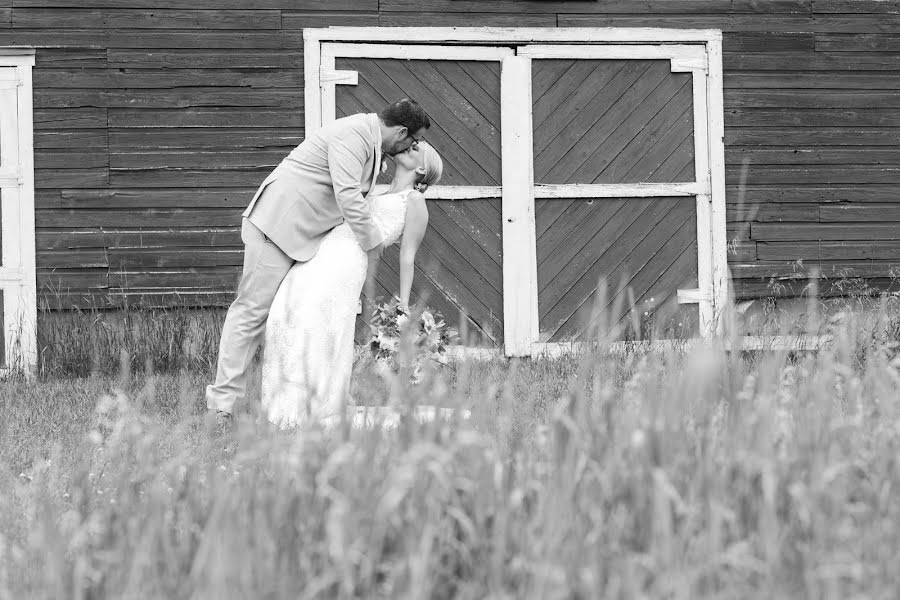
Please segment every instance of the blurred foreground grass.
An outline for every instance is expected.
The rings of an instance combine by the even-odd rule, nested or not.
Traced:
[[[201,396],[211,372],[196,368],[160,373],[127,359],[122,373],[0,383],[0,598],[900,598],[900,361],[889,314],[872,318],[849,314],[832,328],[833,343],[817,353],[725,351],[726,339],[684,350],[614,353],[602,350],[558,359],[462,363],[417,387],[388,389],[365,356],[357,360],[355,394],[365,403],[434,404],[472,409],[470,422],[404,423],[396,430],[275,431],[259,421],[253,394],[242,407],[233,436],[213,436]]]

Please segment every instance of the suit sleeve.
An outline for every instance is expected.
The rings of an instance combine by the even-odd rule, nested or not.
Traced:
[[[364,171],[369,152],[374,151],[374,142],[369,143],[360,132],[351,129],[342,131],[342,135],[333,136],[328,142],[328,165],[331,176],[335,197],[342,214],[354,233],[362,248],[367,251],[382,243],[383,238],[372,218],[369,202],[362,194],[359,181],[366,175]]]

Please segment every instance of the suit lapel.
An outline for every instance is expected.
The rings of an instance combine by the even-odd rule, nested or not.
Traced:
[[[370,126],[372,127],[374,138],[374,147],[375,151],[372,178],[369,190],[369,194],[373,193],[380,170],[382,158],[381,145],[381,134],[379,124],[379,120],[377,114],[371,114]]]

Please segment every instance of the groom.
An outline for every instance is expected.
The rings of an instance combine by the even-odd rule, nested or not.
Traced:
[[[243,215],[241,235],[245,250],[242,274],[235,299],[228,310],[222,330],[215,383],[206,387],[207,408],[216,411],[217,426],[222,430],[230,426],[234,405],[246,391],[246,373],[251,359],[262,340],[269,311],[279,286],[295,261],[307,261],[314,256],[324,235],[343,221],[347,222],[368,256],[370,274],[380,257],[384,241],[373,220],[366,194],[373,189],[380,169],[382,152],[393,156],[420,141],[431,121],[417,102],[404,98],[385,107],[378,113],[351,115],[327,124],[307,138],[288,155],[263,182]]]

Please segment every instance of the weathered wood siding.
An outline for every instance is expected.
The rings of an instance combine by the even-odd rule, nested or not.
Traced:
[[[828,275],[842,269],[886,281],[900,251],[900,36],[900,7],[895,0],[619,0],[602,1],[438,0],[194,0],[188,9],[176,0],[0,0],[0,45],[26,45],[38,48],[34,74],[38,279],[44,303],[65,307],[89,297],[101,304],[147,293],[167,292],[161,302],[227,302],[241,267],[238,215],[263,177],[303,136],[302,28],[338,25],[407,26],[585,26],[717,28],[724,30],[725,110],[730,260],[740,296],[771,294],[770,277],[793,276],[816,264]],[[453,176],[475,177],[476,170],[460,167]]]

